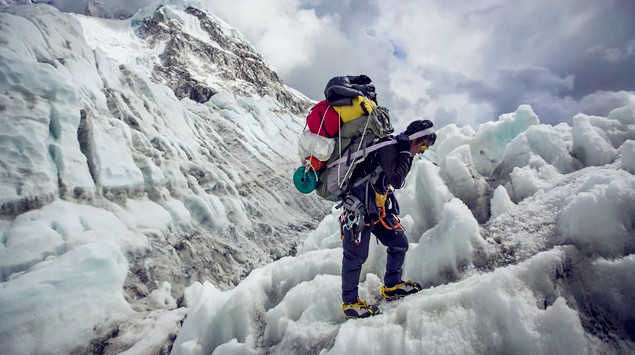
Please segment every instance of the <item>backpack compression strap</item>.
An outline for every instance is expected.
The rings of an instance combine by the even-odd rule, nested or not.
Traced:
[[[330,168],[340,164],[342,164],[350,160],[353,160],[372,152],[382,148],[386,146],[392,145],[397,143],[397,139],[391,139],[393,140],[378,143],[364,149],[340,158],[328,164],[326,168]],[[434,132],[433,128],[428,128],[417,132],[409,136],[409,140],[414,140],[423,136],[428,135]]]

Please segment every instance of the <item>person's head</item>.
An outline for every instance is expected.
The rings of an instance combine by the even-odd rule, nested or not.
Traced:
[[[436,135],[433,130],[433,123],[429,120],[417,120],[410,123],[404,132],[408,136],[418,136],[413,140],[411,140],[411,144],[410,149],[411,153],[414,154],[425,151],[426,149],[434,144],[436,140]]]

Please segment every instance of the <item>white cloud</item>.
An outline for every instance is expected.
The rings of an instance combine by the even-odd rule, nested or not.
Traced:
[[[313,9],[304,9],[298,0],[259,1],[215,0],[204,3],[218,16],[241,31],[283,78],[298,67],[306,67],[315,61],[319,49],[323,43],[331,41],[336,48],[343,39],[344,35],[337,29],[332,16],[318,17]]]
[[[344,0],[336,2],[328,0],[279,0],[257,1],[235,0],[160,0],[188,3],[202,2],[203,6],[241,31],[285,82],[315,99],[323,99],[323,86],[332,75],[368,74],[376,83],[380,103],[391,108],[397,122],[406,121],[422,113],[438,121],[476,124],[514,110],[519,104],[530,103],[544,122],[566,121],[579,110],[590,110],[596,114],[605,114],[608,106],[630,100],[635,84],[635,29],[631,24],[632,2],[617,0],[596,1],[590,0],[537,0],[511,3],[503,0],[481,0],[475,3],[441,0]],[[109,3],[102,0],[48,0],[75,11],[81,11],[87,4],[113,14],[123,7],[128,11],[154,0],[115,0]]]

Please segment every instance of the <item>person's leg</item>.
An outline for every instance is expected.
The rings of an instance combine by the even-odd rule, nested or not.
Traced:
[[[366,261],[368,254],[370,235],[370,228],[364,227],[361,232],[359,245],[355,245],[354,237],[350,231],[344,230],[343,249],[342,272],[342,295],[343,303],[351,303],[356,302],[358,295],[358,285],[360,277],[362,265]]]
[[[405,234],[401,228],[397,228],[397,230],[388,230],[379,223],[373,227],[373,234],[387,247],[387,255],[386,272],[384,278],[384,283],[386,287],[391,287],[401,282],[405,255],[408,249],[408,241]],[[386,220],[389,225],[395,225],[396,219],[392,216],[387,216]]]

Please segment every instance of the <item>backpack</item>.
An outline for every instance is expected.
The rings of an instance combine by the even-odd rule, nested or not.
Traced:
[[[393,131],[387,108],[377,106],[375,91],[370,79],[366,75],[334,77],[328,82],[324,92],[327,99],[319,102],[313,107],[307,117],[306,126],[310,130],[303,132],[299,140],[299,153],[304,165],[297,169],[293,177],[296,188],[305,194],[315,190],[318,196],[336,202],[350,187],[349,180],[356,166],[366,158],[369,148],[380,140],[391,136]]]
[[[306,124],[310,132],[324,137],[331,138],[336,137],[341,123],[347,123],[360,117],[371,113],[373,109],[377,106],[375,102],[364,96],[357,96],[350,99],[352,103],[344,105],[330,105],[327,100],[320,101],[312,108],[306,119]],[[339,103],[343,103],[341,100]]]
[[[345,105],[352,105],[352,99],[361,96],[365,97],[377,103],[375,88],[368,76],[364,75],[357,76],[341,76],[330,79],[325,88],[324,93],[328,103],[334,106]]]
[[[385,145],[394,144],[391,140],[381,143],[380,142],[392,137],[394,130],[390,122],[387,108],[377,106],[370,114],[359,118],[342,125],[339,131],[334,150],[325,167],[319,171],[315,191],[318,196],[331,201],[337,201],[346,194],[356,181],[349,181],[356,166],[367,158],[369,154]]]

